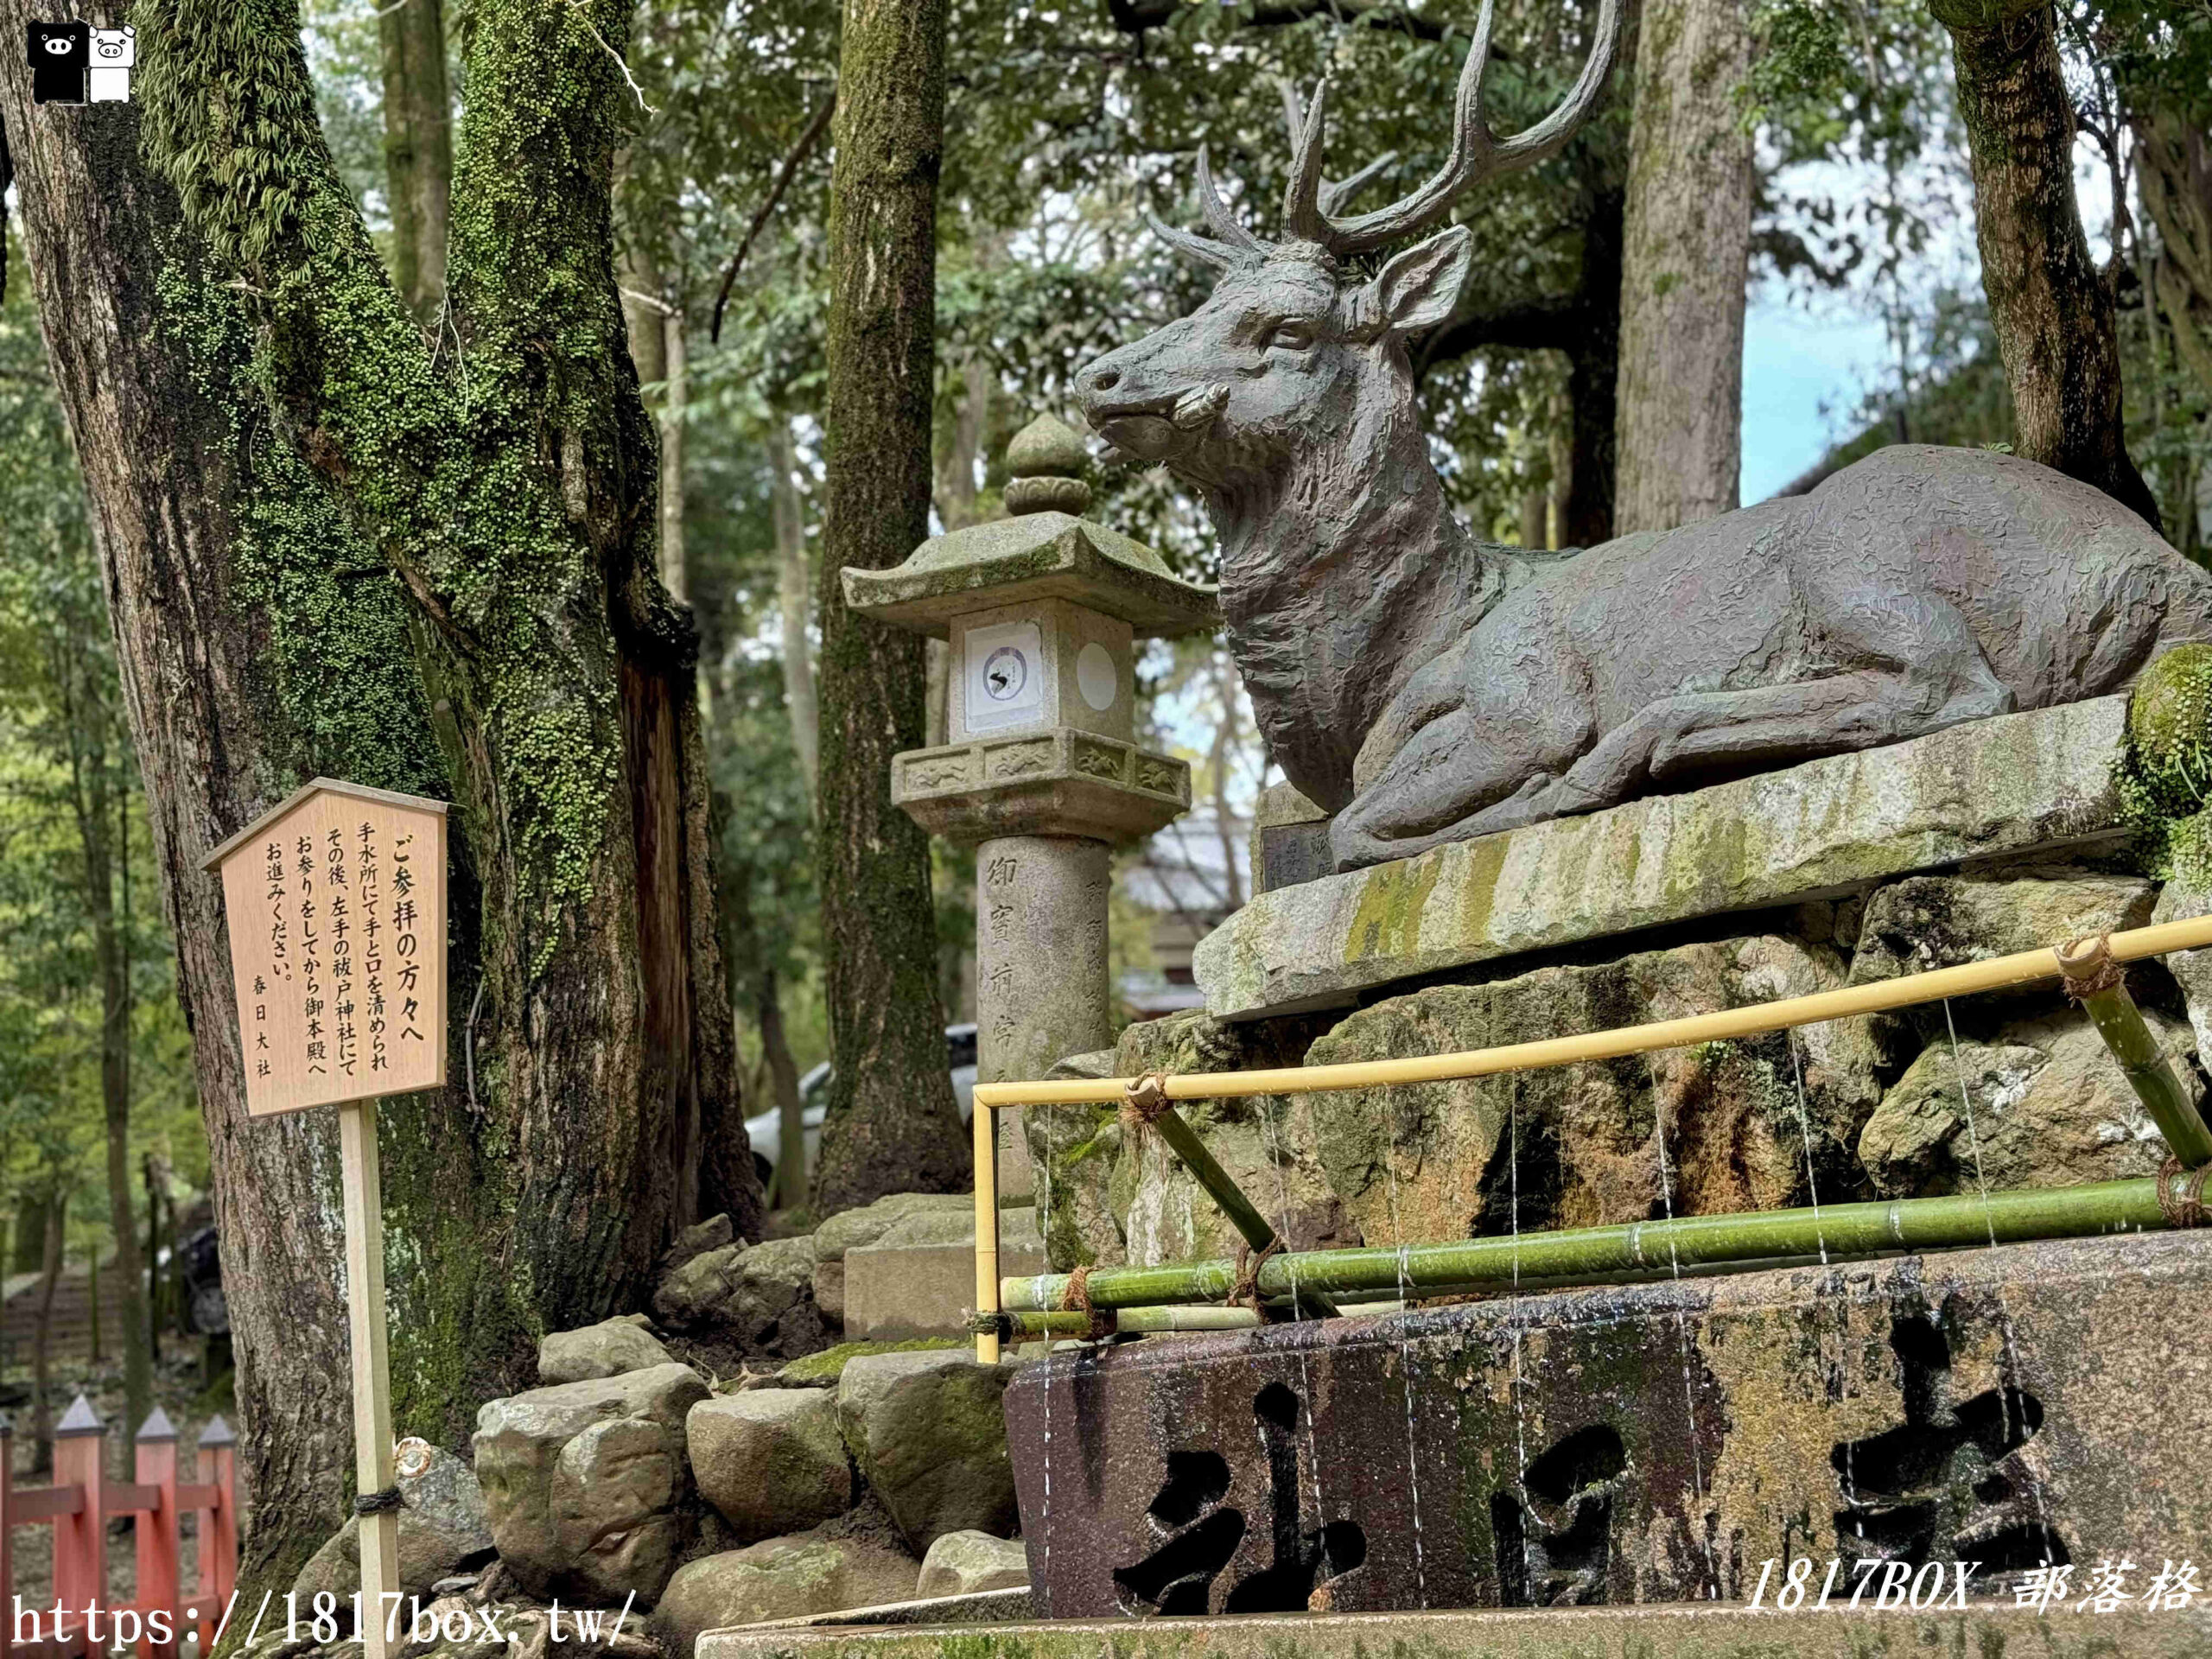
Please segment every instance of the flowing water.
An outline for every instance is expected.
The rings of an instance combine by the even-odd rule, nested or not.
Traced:
[[[1821,1220],[1815,1162],[1809,1135],[1809,1115],[1802,1061],[1794,1029],[1783,1032],[1791,1058],[1808,1193],[1821,1264],[1825,1270],[1831,1266]],[[1836,1391],[1839,1401],[1847,1396],[1849,1341],[1846,1290],[1840,1275],[1832,1281],[1837,1327]],[[1847,1438],[1841,1441],[1844,1460],[1841,1474],[1847,1508],[1854,1515],[1854,1533],[1863,1540],[1865,1534],[1856,1492],[1854,1442]],[[1815,1307],[1815,1331],[1818,1343],[1818,1297]]]
[[[1681,1370],[1693,1462],[1694,1495],[1698,1507],[1697,1527],[1708,1567],[1707,1598],[1718,1599],[1720,1584],[1703,1485],[1702,1450],[1698,1429],[1691,1342],[1686,1312],[1678,1295],[1675,1315],[1681,1354]],[[1650,1083],[1654,1109],[1654,1141],[1666,1220],[1672,1221],[1671,1178],[1666,1150],[1667,1125],[1660,1115],[1661,1091],[1654,1058],[1647,1052],[1647,1074]],[[1669,1236],[1669,1266],[1679,1293],[1681,1278],[1680,1259],[1670,1232]]]
[[[1287,1254],[1286,1266],[1291,1280],[1293,1323],[1304,1322],[1297,1276],[1295,1247],[1289,1232],[1289,1205],[1281,1147],[1270,1107],[1281,1097],[1262,1096],[1258,1105],[1268,1158],[1274,1170],[1278,1192],[1278,1216],[1274,1224]],[[1301,1344],[1298,1355],[1306,1422],[1308,1461],[1311,1468],[1315,1506],[1315,1523],[1321,1543],[1323,1579],[1334,1575],[1326,1554],[1328,1516],[1325,1506],[1315,1421],[1317,1407],[1306,1353]]]
[[[2023,1440],[2031,1431],[2025,1422],[2024,1408],[2021,1420],[2015,1421],[2014,1409],[2024,1402],[2023,1375],[2005,1283],[2000,1275],[1996,1281],[2000,1330],[2009,1375],[2002,1378],[1999,1394],[2004,1414],[2005,1440],[2011,1443],[2017,1433]],[[1968,1084],[1949,998],[1943,1002],[1947,1029],[1954,1058],[1955,1075],[1967,1125],[1969,1141],[1991,1248],[1998,1243],[1989,1205],[1989,1196],[1971,1089]],[[2045,1548],[2044,1566],[2050,1565],[2049,1552],[2053,1534],[2041,1484],[2023,1458],[2022,1466]]]
[[[1384,1159],[1393,1234],[1397,1248],[1397,1279],[1402,1308],[1400,1316],[1402,1373],[1404,1380],[1408,1453],[1417,1594],[1421,1609],[1427,1607],[1417,1456],[1412,1343],[1409,1332],[1409,1312],[1403,1306],[1409,1299],[1408,1244],[1401,1216],[1395,1168],[1398,1138],[1398,1113],[1395,1090],[1385,1085],[1384,1092],[1389,1100],[1389,1132]]]
[[[1511,1341],[1511,1367],[1510,1388],[1515,1418],[1518,1477],[1523,1502],[1529,1503],[1527,1484],[1528,1454],[1521,1355],[1524,1332],[1520,1291],[1520,1234],[1518,1205],[1518,1112],[1521,1095],[1520,1073],[1509,1074],[1509,1217],[1512,1245],[1509,1325]],[[1524,1522],[1522,1529],[1523,1583],[1529,1586],[1533,1599],[1536,1579],[1533,1560],[1532,1528]]]

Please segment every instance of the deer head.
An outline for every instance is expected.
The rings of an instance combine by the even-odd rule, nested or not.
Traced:
[[[1619,0],[1599,0],[1591,52],[1566,100],[1542,121],[1510,139],[1496,137],[1483,111],[1495,0],[1485,0],[1457,90],[1452,143],[1442,168],[1408,196],[1370,213],[1344,215],[1343,206],[1392,160],[1387,156],[1335,185],[1321,177],[1326,79],[1306,107],[1285,92],[1293,154],[1281,241],[1265,244],[1239,223],[1222,197],[1203,147],[1197,161],[1198,198],[1211,237],[1151,223],[1164,241],[1223,271],[1212,296],[1195,313],[1092,363],[1077,375],[1076,395],[1090,425],[1120,450],[1166,467],[1199,491],[1220,538],[1222,604],[1230,645],[1271,753],[1294,784],[1331,810],[1350,800],[1359,745],[1409,675],[1478,621],[1514,579],[1510,557],[1475,546],[1447,511],[1421,429],[1405,340],[1446,318],[1469,272],[1472,237],[1450,227],[1363,273],[1355,259],[1434,228],[1473,184],[1535,165],[1561,149],[1587,116],[1610,69],[1619,32]]]
[[[1587,116],[1609,70],[1619,29],[1618,0],[1600,0],[1592,51],[1566,101],[1542,122],[1509,139],[1495,136],[1484,112],[1495,0],[1485,0],[1458,87],[1452,149],[1441,170],[1407,197],[1371,213],[1342,217],[1339,207],[1394,159],[1386,156],[1334,185],[1322,181],[1323,131],[1329,86],[1325,79],[1305,109],[1285,92],[1294,157],[1280,242],[1264,243],[1239,223],[1222,197],[1203,146],[1197,160],[1198,197],[1211,238],[1150,222],[1163,241],[1224,271],[1211,298],[1195,313],[1089,365],[1077,378],[1077,396],[1092,428],[1126,454],[1165,466],[1200,490],[1217,518],[1242,518],[1287,491],[1302,456],[1365,445],[1379,461],[1397,433],[1418,434],[1406,337],[1443,321],[1452,309],[1471,263],[1471,236],[1454,226],[1390,258],[1370,278],[1350,262],[1442,222],[1457,198],[1477,183],[1534,166],[1560,150]]]

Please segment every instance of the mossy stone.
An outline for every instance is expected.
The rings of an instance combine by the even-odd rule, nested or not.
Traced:
[[[1072,429],[1052,415],[1041,415],[1016,434],[1009,444],[1006,454],[1008,474],[1014,478],[1049,477],[1077,478],[1088,468],[1089,456],[1083,440]]]

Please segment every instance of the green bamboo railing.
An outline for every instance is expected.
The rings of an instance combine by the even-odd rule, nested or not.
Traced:
[[[2167,1229],[2155,1179],[2139,1179],[2064,1187],[1828,1205],[1817,1208],[1680,1217],[1618,1225],[1389,1248],[1367,1248],[1278,1255],[1262,1264],[1256,1287],[1263,1298],[1287,1298],[1294,1287],[1333,1294],[1440,1294],[1543,1279],[1586,1281],[1588,1275],[1634,1274],[1666,1278],[1679,1268],[1792,1257],[1843,1257]],[[1212,1261],[1159,1266],[1096,1268],[1088,1274],[1084,1290],[1091,1307],[1100,1310],[1221,1301],[1236,1285],[1235,1263]],[[1066,1274],[1002,1280],[1001,1306],[1017,1313],[1055,1311],[1066,1294]]]

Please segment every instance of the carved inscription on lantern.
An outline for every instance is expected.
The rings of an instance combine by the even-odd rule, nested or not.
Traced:
[[[446,1073],[446,829],[444,804],[319,779],[210,855],[206,866],[219,871],[225,891],[249,1113],[256,1116],[443,1085]]]

